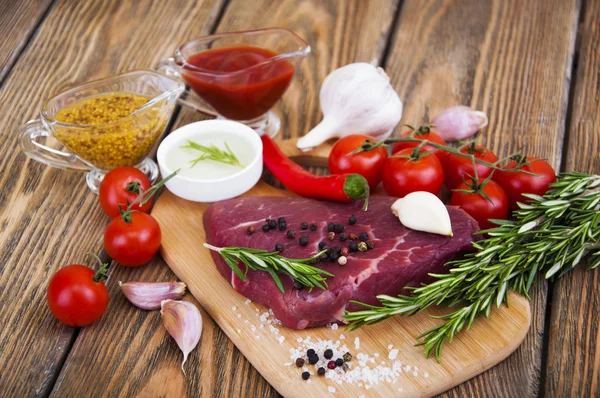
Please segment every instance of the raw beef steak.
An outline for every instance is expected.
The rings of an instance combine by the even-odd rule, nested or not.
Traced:
[[[327,223],[344,224],[346,234],[367,232],[375,247],[365,252],[349,253],[347,265],[342,266],[335,262],[319,262],[317,266],[336,275],[327,279],[328,289],[324,291],[318,288],[295,290],[291,277],[280,275],[286,293],[281,293],[270,275],[263,271],[249,271],[245,283],[237,277],[218,254],[213,252],[213,258],[220,272],[231,284],[235,290],[254,301],[271,308],[276,316],[284,326],[296,329],[319,326],[342,320],[343,310],[361,308],[348,303],[350,299],[378,305],[377,294],[397,295],[405,292],[405,286],[417,286],[431,280],[428,274],[448,272],[443,264],[460,253],[472,250],[472,234],[478,230],[476,221],[459,208],[448,207],[454,236],[448,237],[411,230],[403,226],[389,209],[396,198],[379,196],[371,198],[367,212],[360,211],[360,203],[350,204],[341,204],[301,198],[261,197],[238,198],[215,203],[204,212],[204,220],[207,242],[218,247],[235,246],[257,248],[273,251],[277,242],[285,247],[281,254],[290,258],[307,258],[318,252],[318,243],[324,241],[330,246],[347,247],[351,240],[340,241],[338,232],[334,241],[328,241]],[[286,232],[277,229],[263,232],[261,228],[267,218],[277,219],[283,216],[287,220],[287,228],[296,231],[293,239],[286,238]],[[314,223],[318,225],[317,231],[301,230],[301,222]],[[299,237],[308,236],[309,244],[303,248],[299,243]],[[348,219],[354,213],[357,219],[356,225],[348,225]],[[254,226],[256,232],[250,235],[246,232],[249,226]]]

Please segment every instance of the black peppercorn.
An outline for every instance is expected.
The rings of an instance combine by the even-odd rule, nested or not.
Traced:
[[[327,227],[328,231],[329,232],[333,232],[335,228],[335,223],[329,223]]]
[[[279,223],[278,225],[278,229],[281,231],[285,231],[287,229],[287,225],[284,221],[284,223]]]
[[[297,358],[295,361],[295,365],[300,368],[301,367],[304,365],[305,361],[303,358]]]
[[[271,229],[270,228],[268,224],[264,224],[262,227],[263,232],[267,232]]]
[[[310,348],[312,349],[308,349],[306,354],[308,355],[306,356],[310,356],[316,353],[314,349]]]
[[[334,230],[336,233],[340,233],[344,231],[344,225],[342,224],[336,224],[334,228]]]
[[[368,240],[369,238],[367,232],[363,231],[361,232],[360,232],[358,236],[359,240],[363,241],[363,242]]]
[[[301,227],[302,230],[306,230],[308,227],[308,223],[304,222],[302,222],[300,227]]]
[[[310,226],[310,230],[312,231],[316,231],[317,229],[317,225],[313,223],[311,223]]]
[[[292,230],[288,230],[286,234],[287,238],[291,239],[294,238],[295,234],[296,233]]]
[[[277,221],[279,224],[286,223],[286,221],[284,217],[279,217]]]
[[[299,238],[299,244],[302,246],[307,246],[309,241],[308,238],[309,237],[303,236]]]
[[[304,287],[304,285],[298,281],[296,280],[294,280],[293,284],[293,288],[297,290],[302,290]]]
[[[277,228],[277,224],[276,220],[270,219],[269,218],[268,222],[267,222],[270,229],[275,229]]]
[[[275,246],[275,251],[280,252],[284,249],[283,245],[281,243],[277,243]]]
[[[356,252],[358,250],[357,245],[357,243],[355,241],[351,241],[349,244],[348,248],[349,252]]]
[[[318,244],[319,250],[324,250],[328,248],[326,242],[322,241]]]
[[[328,255],[331,262],[334,262],[338,260],[340,256],[339,253],[335,252],[332,252],[332,253]]]
[[[334,246],[333,250],[334,250],[335,253],[340,254],[341,254],[341,247],[339,246]]]
[[[325,372],[325,368],[321,367],[319,367],[317,372],[319,376],[323,376],[324,375],[326,371]]]
[[[367,247],[369,250],[374,248],[374,243],[372,241],[368,241],[367,242],[366,241]]]
[[[306,371],[302,373],[302,379],[304,380],[308,380],[310,377],[310,373],[307,371]]]
[[[342,358],[338,358],[337,360],[336,358],[335,364],[336,362],[336,366],[342,366],[344,364],[344,360]]]
[[[313,354],[313,355],[308,356],[308,361],[309,363],[314,365],[315,364],[318,362],[319,358],[317,354]]]
[[[333,357],[333,353],[332,349],[328,349],[324,351],[324,357],[327,359],[331,359]]]
[[[345,241],[347,240],[347,236],[346,233],[341,233],[339,236],[340,241]]]
[[[247,229],[247,231],[248,235],[252,235],[255,231],[255,230],[254,226],[249,226]]]
[[[349,218],[348,222],[351,226],[352,225],[356,224],[357,220],[354,214],[352,214]]]

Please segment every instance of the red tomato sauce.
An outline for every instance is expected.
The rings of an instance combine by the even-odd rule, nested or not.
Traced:
[[[282,97],[295,73],[295,67],[286,60],[279,60],[258,65],[278,55],[267,49],[251,46],[241,46],[207,50],[193,55],[188,58],[183,68],[182,75],[187,84],[220,114],[226,118],[234,120],[249,120],[254,119],[266,113]]]

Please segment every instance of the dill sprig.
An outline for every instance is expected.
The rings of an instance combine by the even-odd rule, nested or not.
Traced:
[[[511,289],[527,297],[537,274],[542,272],[546,278],[560,277],[586,259],[589,268],[593,269],[600,265],[600,176],[577,173],[562,173],[544,196],[526,195],[530,200],[525,204],[519,203],[520,209],[513,213],[514,220],[493,220],[499,226],[482,232],[489,234],[487,238],[473,243],[476,251],[446,265],[451,268],[448,274],[432,274],[436,281],[413,289],[411,295],[394,297],[383,295],[378,296],[382,306],[374,306],[358,303],[366,310],[346,313],[345,319],[350,322],[349,329],[355,329],[361,326],[376,323],[397,314],[414,314],[434,305],[461,306],[448,314],[434,317],[444,322],[419,336],[420,341],[417,345],[424,346],[425,356],[434,353],[439,362],[443,346],[446,341],[452,342],[453,337],[463,329],[468,329],[478,315],[483,314],[489,318],[492,307],[507,303],[507,291]]]
[[[193,167],[199,162],[205,160],[211,160],[243,168],[243,166],[237,157],[230,148],[226,142],[224,142],[226,149],[224,150],[213,144],[207,146],[188,140],[188,144],[181,148],[197,150],[203,154],[191,161],[191,167]]]
[[[311,289],[316,286],[324,291],[327,287],[326,277],[332,277],[335,275],[308,264],[318,259],[326,251],[324,250],[311,257],[303,259],[293,259],[280,256],[278,251],[270,252],[266,250],[240,247],[228,247],[220,248],[205,243],[204,246],[209,249],[218,252],[227,264],[242,281],[246,281],[246,276],[248,269],[264,271],[268,272],[274,280],[280,290],[283,294],[284,289],[278,274],[280,272],[288,275],[303,285]],[[238,265],[240,261],[247,267],[243,272]]]

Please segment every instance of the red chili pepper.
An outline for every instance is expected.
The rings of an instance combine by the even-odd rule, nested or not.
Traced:
[[[267,134],[261,137],[263,144],[263,158],[264,164],[275,177],[289,190],[301,196],[347,203],[360,199],[366,199],[362,210],[366,210],[368,205],[369,189],[367,180],[362,176],[358,174],[342,174],[326,176],[317,176],[309,172],[294,162],[284,154]]]

